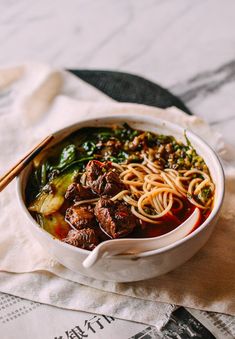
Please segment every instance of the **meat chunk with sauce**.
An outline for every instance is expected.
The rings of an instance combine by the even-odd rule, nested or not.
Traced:
[[[67,189],[66,194],[65,192],[65,197],[67,200],[77,202],[83,200],[91,199],[95,197],[95,196],[90,187],[83,186],[79,183],[72,183]]]
[[[123,237],[132,232],[136,225],[136,217],[132,213],[129,207],[125,203],[118,201],[114,201],[107,199],[101,198],[98,202],[95,207],[95,215],[101,227],[107,235],[108,234],[111,238],[116,238]]]
[[[76,206],[76,204],[66,210],[65,219],[68,223],[78,229],[91,228],[95,227],[96,225],[96,220],[93,209],[89,206],[82,206],[80,205]]]
[[[92,190],[95,193],[102,196],[111,197],[115,195],[121,191],[125,189],[125,185],[122,182],[118,174],[114,168],[111,163],[102,163],[96,160],[92,160],[87,164],[86,171],[86,183]]]
[[[94,230],[89,228],[84,228],[86,229],[76,230],[70,230],[66,238],[65,237],[62,241],[73,246],[88,250],[92,250],[97,246],[99,242],[97,238]]]

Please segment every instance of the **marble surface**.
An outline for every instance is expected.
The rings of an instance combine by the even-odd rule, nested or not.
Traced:
[[[169,88],[172,92],[181,97],[194,113],[209,121],[216,129],[224,134],[228,141],[235,145],[235,23],[234,19],[235,7],[235,1],[203,0],[192,1],[184,0],[92,0],[62,0],[52,1],[42,0],[37,2],[28,0],[0,0],[0,42],[1,46],[0,61],[0,66],[19,63],[27,61],[40,61],[49,63],[56,67],[119,70],[140,75]]]

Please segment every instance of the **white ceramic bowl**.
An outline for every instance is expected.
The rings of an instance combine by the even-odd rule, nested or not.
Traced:
[[[209,146],[200,138],[187,130],[187,135],[195,149],[204,159],[210,171],[213,180],[216,186],[215,199],[213,209],[207,220],[193,232],[184,238],[164,248],[141,253],[137,255],[122,255],[110,258],[103,258],[94,266],[88,269],[84,268],[82,264],[83,260],[88,256],[89,251],[74,247],[58,240],[42,229],[33,218],[28,211],[25,205],[25,188],[32,165],[30,164],[23,170],[18,180],[18,193],[19,199],[22,209],[29,220],[32,234],[41,244],[46,251],[66,267],[74,271],[93,278],[110,281],[123,282],[137,281],[154,277],[161,275],[174,269],[188,260],[206,243],[212,232],[218,217],[220,209],[222,204],[224,192],[224,176],[222,167],[217,156]],[[55,144],[73,131],[86,126],[107,126],[127,122],[131,126],[138,129],[151,131],[156,133],[172,135],[179,140],[184,140],[184,129],[174,124],[146,115],[142,116],[126,115],[115,115],[103,116],[101,118],[84,120],[76,124],[59,131],[55,135]]]

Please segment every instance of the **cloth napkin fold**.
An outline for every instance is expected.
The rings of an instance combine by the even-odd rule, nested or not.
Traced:
[[[32,238],[27,221],[21,211],[16,198],[15,183],[10,184],[0,195],[0,291],[61,307],[113,315],[124,319],[143,322],[160,328],[167,320],[174,307],[168,303],[206,310],[235,314],[235,291],[234,287],[235,265],[235,246],[234,242],[235,228],[235,178],[234,149],[225,145],[220,135],[216,133],[201,119],[187,115],[175,108],[165,110],[134,104],[119,104],[67,72],[51,70],[48,66],[35,64],[5,71],[1,83],[1,90],[7,90],[13,98],[8,110],[1,110],[1,95],[0,99],[0,125],[1,145],[0,160],[2,173],[34,143],[47,134],[73,123],[84,117],[92,117],[115,113],[141,115],[148,114],[169,120],[192,130],[204,138],[223,158],[226,172],[226,196],[220,219],[212,236],[204,248],[189,261],[177,269],[163,276],[146,281],[130,283],[116,283],[100,281],[82,276],[69,270],[47,255],[43,248]]]

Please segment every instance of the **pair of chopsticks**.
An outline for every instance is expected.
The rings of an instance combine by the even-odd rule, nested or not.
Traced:
[[[31,161],[54,139],[54,135],[49,135],[38,144],[31,150],[18,162],[6,173],[1,177],[0,178],[0,192],[21,172],[29,163]]]

